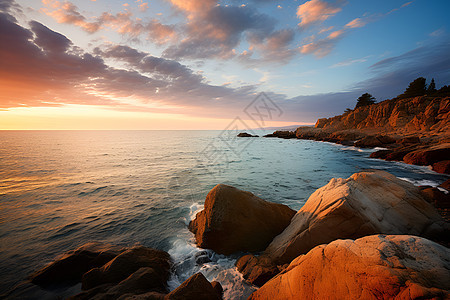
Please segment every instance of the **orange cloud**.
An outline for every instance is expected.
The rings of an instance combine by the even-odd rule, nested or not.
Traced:
[[[90,33],[93,33],[99,30],[101,25],[97,22],[88,22],[85,17],[78,12],[77,7],[73,4],[69,2],[63,2],[52,0],[42,0],[43,4],[54,10],[50,10],[45,8],[42,10],[48,15],[55,19],[59,23],[64,23],[73,24],[81,28]]]
[[[297,9],[297,17],[302,21],[298,24],[301,26],[305,26],[317,22],[324,21],[335,14],[341,11],[342,9],[334,6],[326,2],[319,0],[311,0],[301,5]]]
[[[194,13],[201,12],[207,10],[208,10],[213,7],[217,4],[217,0],[170,0],[171,3],[179,9],[188,13]]]
[[[321,58],[327,55],[331,52],[335,45],[345,33],[345,30],[336,30],[338,31],[331,32],[326,38],[315,41],[310,42],[299,47],[300,53],[305,54],[313,54],[318,57]]]
[[[113,14],[106,12],[101,15],[90,22],[79,12],[77,7],[72,2],[62,2],[54,0],[43,0],[43,4],[47,6],[43,11],[48,15],[52,17],[59,23],[66,23],[75,25],[90,33],[94,33],[103,28],[109,28],[114,30],[121,34],[125,34],[134,37],[146,34],[147,38],[159,44],[164,44],[176,38],[176,33],[174,26],[161,24],[158,20],[154,19],[147,22],[133,19],[133,14],[129,11]],[[138,6],[142,9],[148,7],[148,3],[143,3]]]
[[[360,18],[357,18],[353,20],[345,25],[346,27],[353,28],[357,28],[365,26],[367,23]]]
[[[336,31],[335,31],[329,34],[328,37],[330,39],[334,39],[340,36],[344,33],[344,30],[338,30]]]

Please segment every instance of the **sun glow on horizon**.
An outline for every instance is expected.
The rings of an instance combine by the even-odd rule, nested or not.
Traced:
[[[226,129],[233,119],[221,118],[191,117],[186,115],[178,114],[157,113],[134,111],[120,111],[102,107],[95,107],[84,105],[66,105],[62,107],[34,107],[12,108],[7,111],[0,109],[0,130],[221,130]],[[266,123],[267,127],[274,127],[291,126],[294,122],[277,121]],[[255,129],[250,120],[244,120],[249,127],[248,129]],[[307,125],[313,125],[310,123],[297,123],[294,124]],[[246,130],[243,127],[238,130]]]

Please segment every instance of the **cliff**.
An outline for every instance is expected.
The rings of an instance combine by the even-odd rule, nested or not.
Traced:
[[[438,134],[440,138],[448,138],[450,134],[450,97],[433,97],[422,96],[413,98],[387,100],[372,105],[360,107],[350,112],[330,118],[326,118],[320,119],[316,122],[315,127],[333,131],[355,129],[374,133],[404,135],[416,135],[429,137]]]

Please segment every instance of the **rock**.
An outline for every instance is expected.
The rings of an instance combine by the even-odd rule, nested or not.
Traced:
[[[218,282],[216,281],[212,281],[211,284],[214,289],[221,299],[223,294],[223,289],[222,285]]]
[[[165,280],[165,276],[161,276],[155,269],[147,267],[139,269],[133,273],[127,278],[122,281],[115,286],[109,289],[107,293],[110,299],[117,295],[121,295],[129,293],[135,294],[139,294],[149,292],[158,292],[162,293],[166,292],[166,288],[165,288],[167,280]]]
[[[205,263],[211,262],[211,260],[209,256],[207,251],[201,251],[195,254],[196,265],[201,265]]]
[[[240,251],[251,252],[264,250],[265,248],[277,234],[281,233],[289,223],[295,211],[284,205],[268,202],[261,199],[249,192],[243,191],[227,185],[219,184],[212,189],[208,194],[206,198],[204,208],[189,225],[189,229],[195,234],[197,244],[199,247],[211,249],[220,254],[229,254]]]
[[[396,139],[392,138],[394,137],[383,135],[377,135],[376,137],[383,145],[387,145],[391,144],[396,143]]]
[[[386,234],[407,234],[418,235],[438,240],[448,231],[448,225],[433,207],[421,196],[419,188],[384,171],[367,171],[353,174],[349,179],[333,179],[325,186],[315,191],[304,205],[292,219],[290,225],[279,235],[275,237],[264,253],[270,257],[277,265],[288,263],[298,255],[306,253],[314,247],[341,238],[357,238],[368,235],[381,233]]]
[[[276,131],[271,134],[267,134],[263,136],[266,137],[274,137],[288,139],[297,138],[296,135],[297,134],[293,131]]]
[[[156,292],[148,292],[150,293],[146,293],[137,295],[126,294],[118,298],[118,300],[164,300],[165,294],[163,294]]]
[[[445,189],[450,192],[450,179],[449,179],[440,185],[438,186]]]
[[[446,160],[450,157],[450,144],[446,143],[447,144],[440,145],[423,150],[419,150],[411,152],[404,156],[403,161],[409,164],[422,165],[432,165],[438,162]]]
[[[166,295],[164,299],[169,300],[178,300],[176,299],[185,300],[189,299],[204,300],[217,300],[221,299],[221,298],[214,287],[211,284],[201,273],[196,273],[184,282],[177,288],[173,291]]]
[[[385,159],[388,155],[393,153],[393,150],[379,150],[370,154],[370,158],[372,158]]]
[[[450,174],[450,160],[445,160],[433,164],[432,167],[433,170],[439,173],[446,174]]]
[[[141,246],[137,246],[123,252],[112,260],[101,267],[95,268],[92,269],[83,275],[82,280],[82,289],[85,290],[91,289],[103,284],[116,284],[124,280],[135,272],[142,268],[149,268],[153,269],[153,273],[146,269],[145,276],[143,280],[153,276],[154,283],[161,283],[162,285],[159,291],[165,288],[165,284],[169,278],[169,274],[171,263],[169,254],[163,251],[152,249]],[[132,278],[135,282],[136,277]]]
[[[368,136],[356,142],[353,144],[357,147],[370,148],[376,147],[379,147],[383,145],[375,136]]]
[[[421,193],[428,202],[432,203],[435,207],[439,208],[450,209],[450,193],[445,193],[437,188],[433,187],[425,187],[421,189]]]
[[[370,148],[383,146],[387,144],[390,144],[395,143],[395,139],[392,138],[388,136],[380,135],[376,135],[378,136],[369,136],[365,137],[360,140],[355,142],[354,145],[357,147]]]
[[[241,257],[236,263],[236,266],[239,272],[241,272],[245,280],[257,286],[261,286],[277,274],[279,273],[278,267],[266,256],[256,257],[250,254]]]
[[[64,284],[70,284],[81,281],[82,275],[86,272],[93,268],[100,267],[114,258],[123,251],[126,250],[124,248],[100,243],[88,243],[74,250],[70,251],[64,254],[56,260],[30,276],[31,282],[37,285],[46,286]]]
[[[252,135],[248,133],[244,132],[240,133],[236,136],[239,137],[260,137],[257,135]]]
[[[298,257],[281,273],[252,294],[249,299],[344,299],[445,299],[449,298],[450,280],[450,250],[436,243],[420,237],[405,235],[373,235],[354,240],[337,240],[327,245],[319,245],[306,254]]]
[[[420,142],[420,138],[416,136],[410,136],[412,137],[408,137],[402,138],[396,141],[396,143],[401,144],[419,144]]]

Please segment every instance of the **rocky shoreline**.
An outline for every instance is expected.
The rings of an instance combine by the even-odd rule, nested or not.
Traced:
[[[244,254],[236,261],[236,268],[247,282],[260,287],[248,299],[281,299],[353,298],[446,299],[450,294],[450,265],[449,234],[450,224],[444,220],[430,202],[433,197],[419,188],[384,171],[375,170],[356,173],[347,179],[335,178],[312,194],[302,208],[296,212],[284,205],[268,202],[246,191],[220,184],[213,188],[206,197],[204,208],[189,225],[189,229],[195,234],[197,246],[225,254]],[[219,282],[210,282],[200,273],[195,274],[170,293],[167,286],[173,262],[167,252],[139,246],[127,248],[94,243],[90,243],[65,254],[50,264],[30,276],[31,283],[47,288],[81,282],[82,291],[69,299],[221,299],[223,291]]]
[[[295,131],[276,131],[263,137],[274,137],[288,139],[303,139],[336,143],[348,146],[353,146],[363,148],[386,148],[372,153],[371,158],[377,158],[392,161],[402,161],[409,164],[431,166],[434,171],[445,174],[450,174],[450,97],[433,97],[421,96],[413,98],[388,100],[368,106],[364,106],[338,116],[318,120],[314,127],[300,127]]]

